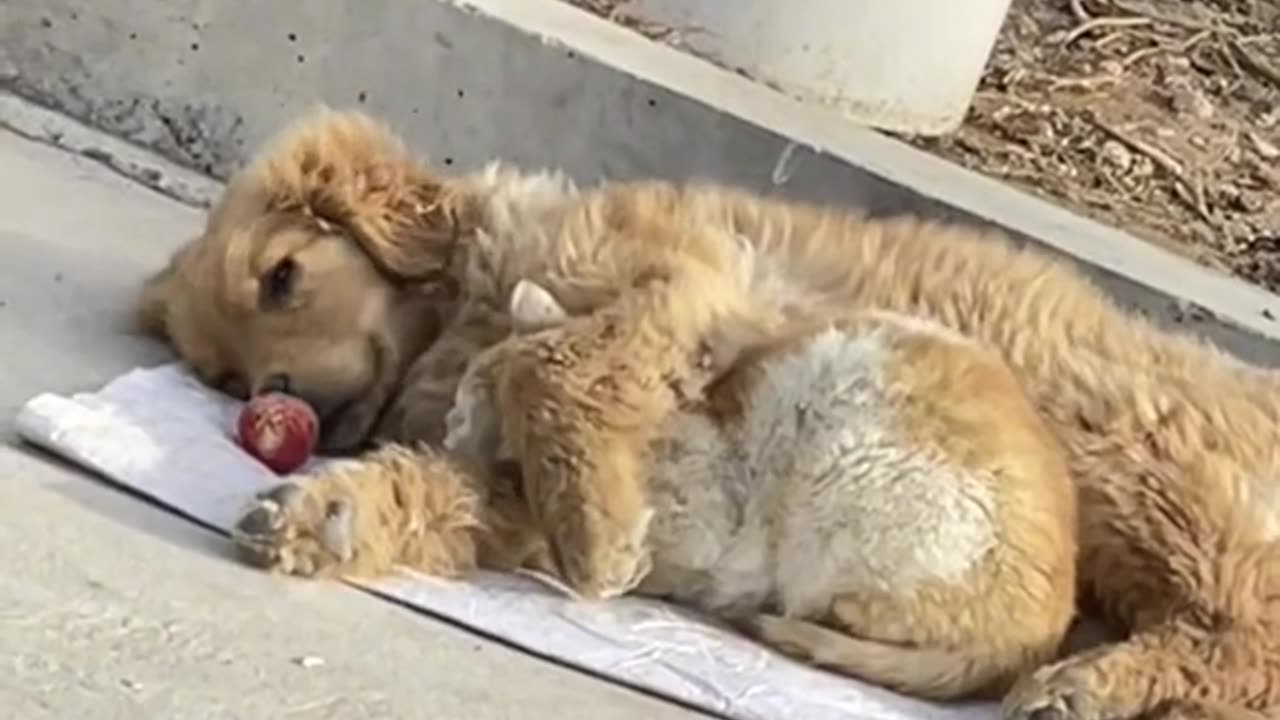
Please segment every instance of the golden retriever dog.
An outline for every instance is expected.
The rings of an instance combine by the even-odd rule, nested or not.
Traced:
[[[1280,421],[1276,375],[1234,360],[1198,339],[1169,332],[1119,308],[1071,267],[992,233],[914,218],[870,219],[847,210],[774,199],[722,186],[645,181],[578,188],[556,172],[525,172],[500,164],[452,177],[420,163],[385,127],[361,114],[322,110],[296,122],[232,178],[200,235],[143,285],[138,317],[209,383],[237,391],[289,390],[311,402],[321,415],[327,450],[356,450],[372,439],[435,444],[470,358],[510,333],[505,301],[522,278],[537,282],[575,316],[606,309],[624,290],[660,277],[686,288],[694,317],[753,316],[765,332],[822,313],[880,309],[933,321],[1001,353],[1066,451],[1079,502],[1078,592],[1084,602],[1123,633],[1125,639],[1060,659],[1022,678],[1003,700],[1005,717],[1028,720],[1251,716],[1280,702],[1280,477],[1276,447]],[[483,515],[448,493],[463,483],[442,470],[437,452],[384,451],[337,481],[284,486],[245,512],[242,535],[263,537],[276,568],[297,573],[385,573],[395,562],[445,572],[454,558],[477,552],[465,529]],[[327,516],[350,513],[356,543],[337,553],[323,534]],[[635,518],[602,518],[596,537],[627,537]],[[380,537],[381,554],[361,552],[364,535]],[[588,535],[571,528],[551,542],[582,542]],[[523,467],[523,483],[537,484],[540,468]],[[704,289],[681,278],[718,277]],[[586,434],[564,440],[586,447],[597,440]],[[608,395],[608,376],[588,386]],[[613,487],[578,488],[606,496]],[[695,333],[659,341],[686,343]],[[625,363],[609,372],[639,372]]]
[[[446,421],[445,450],[499,485],[507,468],[553,466],[529,487],[535,512],[559,512],[557,517],[535,517],[530,529],[573,527],[572,513],[584,510],[640,520],[624,543],[563,541],[540,546],[568,556],[539,557],[520,547],[508,565],[541,560],[548,572],[597,598],[631,592],[675,601],[711,613],[795,658],[919,697],[945,699],[999,696],[1017,678],[1055,655],[1075,612],[1076,497],[1062,448],[998,354],[933,322],[882,312],[863,312],[800,323],[761,346],[714,330],[704,340],[707,362],[692,362],[659,322],[674,317],[687,328],[687,296],[709,286],[631,290],[597,313],[571,318],[545,289],[525,281],[513,290],[509,313],[517,334],[481,352],[468,367]],[[621,482],[608,481],[609,459],[638,456],[644,476],[639,496],[629,492],[627,464]],[[351,547],[354,513],[344,510],[325,520],[325,535]],[[597,376],[612,380],[607,402],[582,402]],[[641,453],[614,450],[630,445],[637,427],[656,429]],[[635,365],[638,372],[592,372],[595,363]],[[273,547],[270,534],[240,533],[245,544]],[[654,393],[650,384],[675,381],[676,393]],[[605,488],[606,498],[575,494],[578,489]],[[596,443],[562,442],[587,433]],[[585,469],[587,480],[564,467]],[[617,358],[598,344],[627,354]]]

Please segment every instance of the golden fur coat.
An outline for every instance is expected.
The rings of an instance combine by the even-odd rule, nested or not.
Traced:
[[[324,111],[298,122],[233,179],[202,233],[143,287],[139,316],[209,382],[241,390],[288,389],[320,409],[328,448],[354,448],[372,435],[404,441],[437,440],[467,358],[508,334],[503,302],[520,278],[538,281],[576,315],[607,307],[622,289],[655,277],[679,278],[709,272],[714,281],[690,297],[695,313],[741,316],[767,330],[816,313],[878,308],[935,321],[999,352],[1026,388],[1041,415],[1064,444],[1080,503],[1080,596],[1126,634],[1124,641],[1065,658],[1026,677],[1005,700],[1009,718],[1249,717],[1280,702],[1280,562],[1277,555],[1280,507],[1276,444],[1280,418],[1276,375],[1239,362],[1194,338],[1168,332],[1118,308],[1072,268],[1033,251],[1016,249],[998,234],[907,217],[874,221],[842,209],[779,200],[721,186],[643,181],[579,189],[555,172],[525,173],[499,164],[459,178],[438,175],[412,157],[388,131],[362,115]],[[245,542],[273,563],[308,575],[329,568],[382,572],[393,562],[465,567],[466,522],[452,523],[441,487],[468,486],[429,451],[414,459],[388,450],[361,475],[288,489],[245,514]],[[319,530],[328,515],[345,513],[341,498],[361,497],[360,483],[377,484],[378,509],[358,512],[359,533],[394,539],[380,555],[332,551]],[[429,474],[444,476],[406,494],[394,473]],[[427,533],[433,522],[454,534]]]

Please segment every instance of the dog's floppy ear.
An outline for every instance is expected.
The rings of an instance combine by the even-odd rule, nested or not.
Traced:
[[[518,333],[529,333],[559,325],[569,318],[568,314],[550,292],[538,284],[522,279],[516,285],[512,292],[509,303],[509,312],[514,330]]]
[[[399,281],[422,282],[446,270],[458,235],[457,212],[445,188],[411,157],[401,141],[388,129],[363,113],[320,108],[290,126],[266,149],[255,167],[251,168],[270,195],[270,210],[298,212],[345,229],[386,276]]]
[[[144,281],[134,302],[133,315],[133,327],[136,332],[160,340],[168,340],[168,316],[172,292],[179,270],[180,264],[192,248],[194,242],[188,242],[172,255],[164,268],[150,276]]]
[[[160,340],[166,339],[167,335],[166,321],[168,285],[174,272],[172,268],[166,268],[144,281],[139,294],[135,301],[133,320],[134,329],[141,334]]]

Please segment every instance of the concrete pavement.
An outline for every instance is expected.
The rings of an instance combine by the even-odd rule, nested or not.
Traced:
[[[6,441],[0,448],[0,714],[14,718],[168,718],[466,718],[470,720],[538,718],[614,720],[701,717],[695,713],[527,656],[344,586],[277,579],[230,561],[221,537],[14,443],[11,419],[23,401],[42,390],[73,391],[93,388],[126,369],[167,358],[161,347],[125,333],[128,303],[142,274],[158,267],[177,244],[197,230],[201,213],[117,176],[91,160],[0,131],[0,430]]]

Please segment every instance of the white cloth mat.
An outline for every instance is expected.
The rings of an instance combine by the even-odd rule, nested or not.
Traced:
[[[394,576],[369,585],[368,589],[545,657],[736,720],[830,720],[850,718],[873,720],[985,720],[996,715],[993,704],[934,705],[798,664],[664,603],[631,597],[600,604],[576,603],[524,577],[483,573],[463,583],[412,575]],[[16,428],[25,439],[191,517],[225,531],[253,493],[279,479],[236,447],[229,434],[239,404],[203,388],[177,364],[127,372],[96,392],[66,396],[44,393],[29,401],[19,412]]]

